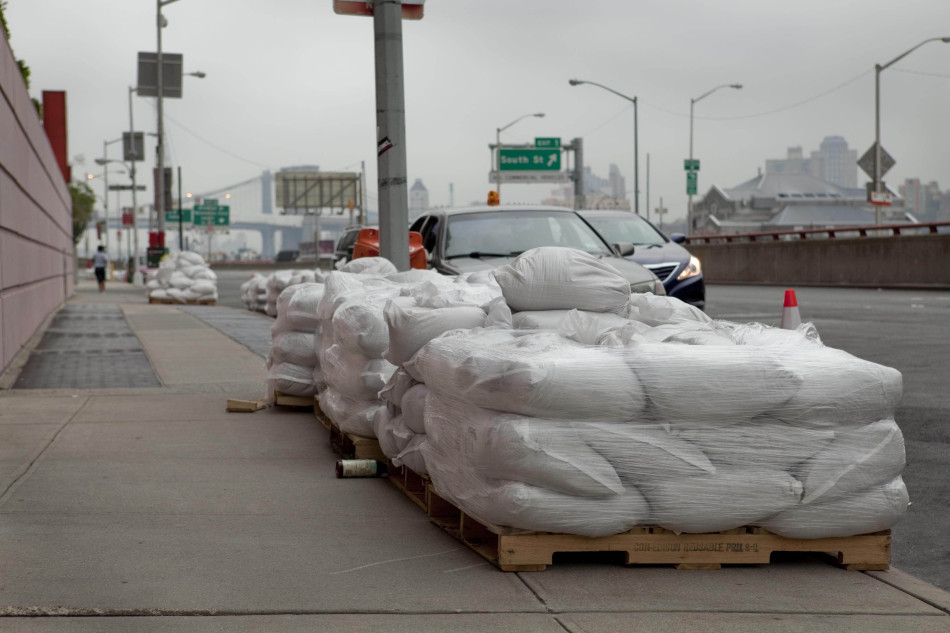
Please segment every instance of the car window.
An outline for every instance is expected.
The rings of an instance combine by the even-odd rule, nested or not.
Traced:
[[[587,219],[608,243],[614,244],[627,242],[636,245],[663,244],[667,241],[665,237],[644,220],[635,214],[619,215],[615,217],[588,217]]]
[[[432,253],[436,246],[440,224],[438,216],[432,216],[427,224],[423,228],[421,232],[423,237],[423,246],[427,252]]]
[[[605,244],[578,216],[571,212],[551,212],[528,211],[522,212],[477,213],[449,216],[445,245],[445,257],[456,257],[474,253],[502,255],[518,254],[532,248],[544,246],[560,246],[574,248],[598,255],[611,254]]]

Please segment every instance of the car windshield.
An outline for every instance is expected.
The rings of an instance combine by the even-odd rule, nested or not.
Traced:
[[[533,248],[545,246],[558,246],[574,248],[596,255],[607,255],[612,254],[602,240],[574,212],[542,211],[499,211],[449,216],[445,246],[445,258],[472,256],[507,256],[516,255]]]
[[[665,237],[640,217],[634,214],[616,215],[618,216],[602,217],[590,217],[586,218],[608,243],[614,244],[621,243],[632,243],[636,245],[649,245],[653,244],[662,245],[667,241]]]

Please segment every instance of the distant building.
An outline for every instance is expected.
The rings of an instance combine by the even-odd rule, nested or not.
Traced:
[[[868,203],[865,189],[843,187],[804,173],[791,172],[766,173],[733,187],[723,188],[715,184],[694,207],[694,232],[701,234],[731,234],[763,231],[834,227],[874,224],[876,210]],[[893,206],[881,208],[888,223],[913,221],[905,215],[903,198],[891,189],[894,199]]]
[[[608,184],[610,196],[611,197],[618,200],[626,198],[625,179],[621,174],[619,168],[616,164],[611,164],[609,169]]]
[[[832,184],[847,188],[857,188],[858,182],[857,151],[849,149],[846,140],[840,136],[828,136],[823,140],[818,151],[813,151],[807,160],[801,146],[788,148],[786,159],[766,159],[766,174],[807,174]]]
[[[609,176],[605,179],[595,174],[589,166],[584,167],[584,185],[583,190],[586,208],[616,209],[630,210],[630,201],[626,199],[625,180],[616,164],[611,164],[609,170]],[[550,197],[542,201],[543,204],[559,206],[573,206],[574,184],[570,183],[552,191]]]
[[[414,218],[422,214],[430,207],[429,200],[429,192],[422,182],[418,177],[409,191],[409,214],[410,218]]]

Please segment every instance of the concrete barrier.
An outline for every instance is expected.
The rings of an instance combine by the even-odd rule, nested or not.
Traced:
[[[935,289],[950,289],[950,233],[921,235],[903,235],[884,237],[785,240],[710,244],[689,244],[688,249],[701,260],[706,283],[766,284]]]

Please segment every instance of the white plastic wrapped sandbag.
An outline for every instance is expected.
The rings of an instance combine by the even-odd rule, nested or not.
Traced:
[[[802,377],[801,387],[775,414],[790,423],[821,428],[868,422],[892,416],[902,396],[902,375],[898,370],[857,358],[841,350],[826,347],[796,348],[781,349],[780,361],[784,367]]]
[[[624,359],[607,348],[585,347],[551,332],[530,333],[482,329],[449,333],[428,343],[405,366],[414,377],[438,394],[458,398],[478,406],[535,417],[614,421],[638,418],[646,403],[642,387]]]
[[[192,275],[192,279],[201,279],[215,281],[217,280],[217,275],[214,271],[209,268],[200,268]]]
[[[625,307],[630,295],[629,283],[617,269],[605,261],[580,250],[558,247],[541,247],[526,251],[509,264],[496,269],[494,276],[508,304],[514,311],[535,310],[579,309],[597,312],[619,312]]]
[[[835,439],[835,433],[828,430],[807,429],[790,425],[774,419],[757,418],[749,422],[731,426],[721,427],[696,428],[684,431],[678,435],[701,449],[714,463],[736,466],[764,466],[782,470],[789,470],[825,449]]]
[[[168,286],[178,289],[182,289],[189,288],[193,282],[189,277],[179,270],[172,271],[172,273],[168,281]]]
[[[203,257],[198,253],[191,251],[179,251],[177,254],[177,259],[181,260],[185,263],[192,266],[206,266],[206,263]]]
[[[332,329],[335,342],[341,345],[345,350],[371,358],[382,358],[389,345],[389,330],[383,315],[384,302],[375,298],[371,293],[343,303],[334,313],[332,320]]]
[[[481,327],[485,324],[486,314],[481,308],[473,306],[462,306],[433,309],[402,305],[392,300],[387,303],[383,313],[388,330],[388,348],[383,355],[387,360],[395,365],[401,365],[408,361],[421,347],[431,340],[448,331],[456,329],[468,329]]]
[[[678,479],[659,480],[641,486],[640,490],[649,501],[653,520],[657,525],[676,532],[698,533],[722,531],[756,523],[799,504],[802,493],[802,483],[786,472],[762,467],[723,467],[717,467],[716,473]]]
[[[317,310],[324,293],[324,283],[303,283],[292,287],[296,290],[292,294],[286,308],[286,317],[293,329],[297,331],[308,332],[315,332],[319,328],[320,322],[317,316]]]
[[[156,290],[162,288],[160,281],[157,279],[150,279],[146,284],[146,288],[149,290]]]
[[[804,503],[808,503],[847,496],[893,479],[901,473],[905,464],[905,450],[903,436],[894,419],[884,419],[871,424],[835,432],[834,441],[802,466],[799,476],[805,487]]]
[[[313,367],[295,364],[287,362],[273,363],[268,372],[268,381],[271,389],[288,395],[304,397],[309,397],[314,395],[316,391],[313,381]]]
[[[730,337],[724,335],[715,329],[712,324],[695,321],[682,321],[677,323],[656,326],[639,332],[647,340],[651,342],[658,342],[679,343],[689,345],[729,346],[737,345]]]
[[[204,295],[210,295],[216,293],[217,287],[214,281],[206,279],[195,279],[191,285],[190,290],[199,296]]]
[[[149,297],[156,299],[160,299],[164,300],[172,298],[169,295],[167,290],[159,288],[160,289],[151,290],[149,293]]]
[[[636,486],[647,483],[670,479],[678,479],[716,473],[716,468],[699,448],[687,441],[672,435],[656,423],[586,423],[577,426],[577,431],[587,444],[605,458],[625,484]]]
[[[427,440],[427,436],[423,434],[416,434],[409,441],[405,449],[392,459],[395,466],[404,466],[419,474],[428,474],[428,470],[426,466],[423,454],[423,447]]]
[[[397,268],[387,259],[380,257],[363,257],[361,258],[353,259],[343,265],[340,269],[343,272],[380,275],[387,275],[398,272]]]
[[[313,368],[317,363],[317,358],[314,349],[314,334],[293,331],[289,331],[273,335],[271,352],[275,362],[279,363],[286,362]]]
[[[578,310],[570,310],[561,320],[557,328],[560,334],[565,337],[586,345],[595,345],[608,331],[625,326],[630,322],[627,318],[611,313],[601,313]]]
[[[902,478],[898,477],[891,481],[849,496],[797,506],[756,523],[761,526],[781,536],[804,539],[840,537],[871,533],[891,528],[906,512],[909,502],[909,495]]]
[[[387,383],[379,393],[379,398],[399,408],[402,408],[402,402],[407,392],[414,386],[420,384],[402,367],[398,367],[387,382]]]
[[[418,383],[406,390],[399,404],[402,414],[403,420],[406,426],[415,433],[425,433],[425,410],[427,398],[430,391],[426,385]]]
[[[532,418],[485,409],[449,398],[431,397],[429,406],[438,408],[437,414],[429,416],[426,428],[428,437],[440,439],[451,432],[459,434],[459,449],[483,477],[518,481],[572,495],[585,496],[603,496],[623,494],[625,489],[612,466],[600,455],[586,444],[569,421]],[[454,428],[450,430],[432,428],[432,424],[451,424]]]
[[[374,435],[377,439],[381,450],[389,459],[398,455],[407,447],[409,442],[416,434],[406,427],[401,415],[394,415],[385,407],[379,407],[374,413],[373,419]]]
[[[324,294],[318,306],[317,317],[324,326],[328,325],[338,307],[348,300],[366,293],[372,293],[374,297],[382,301],[386,298],[391,298],[399,296],[400,288],[382,276],[334,271],[326,277]]]
[[[409,288],[408,294],[413,297],[419,307],[436,309],[463,306],[473,306],[480,307],[501,296],[501,291],[497,284],[477,284],[461,283],[448,278],[443,278],[444,280],[435,281],[431,280]]]
[[[805,323],[793,330],[773,327],[760,323],[748,323],[740,324],[725,322],[718,322],[717,325],[722,332],[738,344],[774,348],[796,347],[804,349],[824,348],[816,328],[812,323]]]
[[[515,329],[528,330],[557,330],[562,320],[571,310],[540,310],[538,311],[527,311],[517,312],[512,314],[512,325]]]
[[[742,346],[709,346],[660,343],[656,344],[636,344],[624,350],[625,356],[654,407],[659,420],[681,430],[693,423],[726,425],[743,422],[763,413],[782,406],[798,391],[803,378],[788,368],[769,350]]]
[[[325,353],[321,363],[328,384],[343,395],[356,400],[374,400],[397,368],[383,359],[371,359],[359,354],[345,350],[342,346],[336,344],[329,347]]]
[[[381,409],[386,409],[376,401],[361,401],[348,398],[331,387],[327,387],[319,396],[319,404],[322,412],[344,433],[349,433],[365,437],[375,437],[374,416]]]
[[[701,310],[674,297],[664,296],[658,296],[651,293],[632,293],[623,312],[627,318],[645,323],[652,326],[690,321],[704,323],[708,323],[713,320]]]
[[[443,275],[434,270],[428,269],[418,269],[412,268],[406,271],[387,274],[386,277],[391,282],[407,286],[420,285],[426,282],[432,282],[441,285],[446,285],[454,283],[453,277]]]

